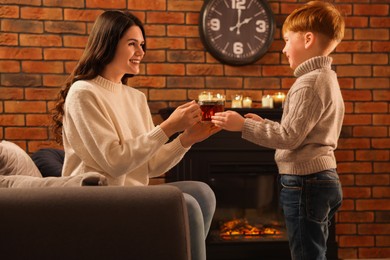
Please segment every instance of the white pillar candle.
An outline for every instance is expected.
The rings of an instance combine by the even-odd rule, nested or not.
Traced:
[[[273,99],[271,95],[265,95],[267,96],[263,96],[262,99],[262,107],[265,108],[273,108]]]
[[[243,101],[242,101],[244,109],[245,108],[251,108],[252,106],[252,99],[249,97],[244,97]]]

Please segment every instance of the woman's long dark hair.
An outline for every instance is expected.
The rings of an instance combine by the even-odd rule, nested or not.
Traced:
[[[128,11],[106,11],[98,17],[93,26],[86,46],[83,54],[75,68],[66,81],[64,88],[62,88],[58,94],[56,104],[52,112],[52,118],[53,122],[52,129],[54,133],[56,141],[60,144],[62,144],[62,132],[64,109],[64,103],[70,88],[75,81],[82,80],[89,80],[98,76],[106,66],[108,64],[113,60],[118,43],[128,29],[132,26],[138,26],[141,30],[145,41],[145,43],[142,47],[144,52],[146,51],[146,40],[143,25],[139,19]],[[121,80],[123,84],[126,84],[128,78],[135,75],[130,74],[125,74]]]

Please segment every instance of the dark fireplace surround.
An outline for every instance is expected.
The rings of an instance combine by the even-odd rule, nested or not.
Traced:
[[[208,260],[258,260],[262,259],[283,260],[290,259],[289,247],[283,219],[283,214],[278,204],[280,187],[278,181],[278,173],[274,158],[274,150],[256,145],[241,138],[241,133],[221,131],[202,142],[194,145],[179,164],[169,171],[166,177],[166,181],[195,180],[202,181],[210,185],[216,195],[217,201],[217,208],[206,243]],[[248,221],[251,226],[265,228],[270,227],[282,232],[277,235],[247,235],[243,234],[231,236],[223,236],[220,229],[223,224],[230,221],[244,221]],[[231,109],[243,115],[247,113],[255,113],[270,120],[281,121],[282,109],[241,108],[243,109]],[[329,234],[327,259],[337,259],[337,244],[335,240],[335,227],[333,219]],[[165,119],[173,112],[174,108],[160,109],[160,115]]]

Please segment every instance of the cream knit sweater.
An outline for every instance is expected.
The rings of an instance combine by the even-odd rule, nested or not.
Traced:
[[[65,104],[65,112],[63,120],[63,138],[65,153],[65,159],[62,175],[67,176],[95,172],[105,175],[108,179],[109,185],[148,185],[149,178],[158,176],[164,173],[179,162],[188,150],[182,146],[178,138],[169,143],[166,135],[159,126],[154,126],[145,95],[141,92],[128,86],[114,83],[99,76],[89,81],[80,80],[74,83],[70,89]]]
[[[250,119],[246,119],[244,124],[242,136],[245,139],[262,146],[276,149],[275,158],[280,174],[287,174],[306,175],[332,168],[336,168],[336,160],[334,154],[341,130],[344,114],[344,104],[336,74],[331,68],[332,58],[323,56],[310,59],[298,66],[294,72],[297,79],[289,91],[285,101],[283,115],[280,123],[267,120],[263,122],[256,122]]]

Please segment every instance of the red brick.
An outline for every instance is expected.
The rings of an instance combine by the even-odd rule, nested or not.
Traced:
[[[263,66],[262,71],[262,75],[265,76],[292,76],[293,74],[293,73],[292,69],[288,66]]]
[[[338,78],[339,84],[341,89],[352,89],[356,88],[354,86],[354,80],[351,78]]]
[[[0,31],[0,45],[7,46],[7,45],[12,46],[18,45],[18,34],[12,33],[1,33]]]
[[[19,127],[18,128],[14,127],[8,127],[10,128],[5,128],[5,138],[11,140],[27,140],[31,139],[34,140],[38,140],[47,139],[48,135],[47,134],[47,128],[41,127],[31,127],[27,128]]]
[[[42,49],[40,48],[30,48],[4,47],[0,47],[0,59],[16,59],[20,60],[31,59],[42,59]]]
[[[371,101],[372,99],[372,92],[368,90],[342,90],[342,93],[344,101],[355,101],[353,102],[360,101]]]
[[[147,42],[149,38],[148,37],[153,36],[166,36],[166,26],[164,25],[144,25],[145,33],[147,35]]]
[[[226,65],[225,68],[225,75],[228,76],[260,76],[261,74],[261,66],[257,65],[251,65],[236,67]]]
[[[363,27],[368,27],[368,17],[345,17],[345,23],[346,27],[352,28]]]
[[[377,210],[390,210],[390,200],[388,199],[370,199],[362,200],[364,199],[360,200],[357,200],[356,203],[356,208],[358,211]]]
[[[49,126],[52,124],[52,120],[50,115],[48,114],[31,114],[26,116],[26,125],[29,126]]]
[[[375,114],[373,117],[373,125],[390,125],[390,115],[388,114]]]
[[[186,69],[187,75],[201,75],[205,76],[206,75],[221,76],[223,73],[223,67],[220,65],[216,65],[196,64],[188,64],[187,66],[186,64]]]
[[[20,62],[16,61],[1,61],[0,59],[0,72],[5,73],[13,73],[20,72]]]
[[[142,61],[143,62],[149,62],[153,63],[158,62],[166,62],[166,51],[162,50],[148,50],[146,55],[144,57]]]
[[[197,12],[202,9],[201,8],[203,4],[203,1],[196,1],[198,0],[190,1],[182,1],[178,0],[176,1],[167,1],[168,3],[168,8],[166,8],[170,11],[195,11]]]
[[[185,49],[185,42],[183,38],[150,38],[148,39],[147,40],[147,48],[154,49]]]
[[[342,162],[350,161],[354,161],[354,151],[350,150],[337,150],[336,149],[335,154],[337,161]]]
[[[77,64],[77,63],[75,60],[74,62],[72,61],[68,62],[65,62],[65,72],[66,74],[70,74],[74,69]]]
[[[46,148],[52,148],[63,149],[63,147],[58,144],[53,140],[38,140],[36,141],[29,141],[28,144],[28,151],[31,153],[38,151],[39,149]]]
[[[368,173],[372,171],[372,168],[371,163],[365,163],[359,162],[361,163],[353,162],[339,162],[338,165],[338,171],[340,174],[351,173]]]
[[[158,88],[162,88],[166,87],[165,78],[166,77],[156,76],[158,77],[150,76],[138,76],[131,78],[128,83],[130,86],[135,87],[145,87]]]
[[[386,234],[390,234],[390,224],[376,224],[370,223],[372,224],[359,224],[358,226],[358,230],[359,234],[363,234],[367,235],[374,234],[379,234],[383,235]]]
[[[147,64],[147,71],[148,75],[184,75],[185,73],[185,68],[183,64],[173,64],[159,63],[156,63],[152,64]]]
[[[230,88],[237,89],[237,88],[242,89],[243,87],[243,85],[242,78],[238,77],[206,77],[206,86],[212,86],[213,88],[222,89],[232,89]],[[226,99],[230,99],[230,96],[229,98]],[[237,92],[237,90],[234,91]]]
[[[68,75],[44,75],[43,78],[43,85],[46,87],[62,87],[65,83],[65,82],[68,77]]]
[[[373,76],[376,77],[390,77],[390,66],[374,66],[373,69]]]
[[[42,101],[8,101],[4,102],[4,111],[7,113],[39,113],[46,112],[46,103]]]
[[[340,247],[361,247],[363,246],[367,247],[374,246],[374,237],[372,236],[363,236],[358,235],[354,236],[341,236],[339,237],[339,241]]]
[[[390,180],[388,175],[384,174],[377,174],[373,175],[356,175],[356,185],[361,186],[377,186],[388,185],[390,184]]]
[[[367,52],[371,52],[371,42],[369,41],[359,41],[353,40],[355,41],[343,41],[337,46],[336,51],[337,53],[342,52],[363,52],[361,53]]]
[[[280,89],[281,85],[280,79],[275,77],[248,77],[244,79],[244,88],[249,89],[251,88],[256,89]],[[283,82],[289,81],[285,79],[284,78]],[[291,83],[287,85],[291,86]]]
[[[338,222],[351,223],[359,223],[374,222],[374,213],[372,212],[339,212],[338,215]],[[341,234],[356,234],[356,225],[348,224],[346,224],[346,229],[348,226],[351,230],[353,226],[354,233],[350,232],[351,233],[338,233]]]
[[[386,127],[374,126],[373,127],[367,126],[357,126],[359,127],[355,127],[353,131],[353,135],[356,137],[386,137],[387,135],[387,129]]]
[[[188,24],[192,24],[197,25],[199,22],[199,13],[197,12],[193,12],[195,13],[186,13],[186,22],[184,23]]]
[[[51,6],[68,7],[85,7],[84,5],[84,1],[65,0],[60,0],[62,1],[56,0],[43,0],[43,5],[46,6]],[[40,3],[40,0],[39,1]]]
[[[149,96],[150,100],[187,100],[186,90],[168,89],[151,89],[149,93],[150,93]]]
[[[390,255],[390,248],[383,248],[377,247],[373,248],[361,247],[363,248],[359,248],[359,257],[362,258],[375,258],[388,259],[388,258]]]
[[[372,144],[372,148],[379,149],[389,149],[390,151],[390,138],[374,138],[371,140]]]
[[[374,173],[388,173],[390,168],[390,163],[379,162],[375,162],[377,163],[374,163]]]
[[[67,35],[63,36],[64,47],[79,47],[83,48],[86,46],[88,38],[87,36],[71,36],[73,35],[65,36]]]
[[[355,39],[358,40],[389,40],[389,30],[387,29],[355,29],[354,34]]]
[[[366,198],[370,198],[372,194],[371,193],[371,189],[367,187],[344,187],[343,190],[343,198],[356,199]]]
[[[13,88],[15,87],[9,88],[5,87],[1,87],[0,90],[0,94],[1,100],[11,100],[22,99],[23,97],[23,88]],[[0,112],[4,112],[2,110],[2,102],[0,102]]]
[[[390,236],[386,235],[388,236],[376,236],[376,245],[379,247],[390,247]]]
[[[99,8],[118,9],[125,9],[126,7],[126,0],[86,0],[86,7],[89,8]]]
[[[356,82],[355,85],[357,89],[386,89],[390,88],[390,79],[388,78],[356,78]]]
[[[44,88],[29,88],[25,90],[26,101],[27,100],[52,100],[56,98],[58,91],[59,90],[55,89],[51,88],[52,89]]]
[[[375,52],[389,52],[390,50],[390,45],[388,41],[373,41],[372,46],[372,50]]]
[[[127,8],[130,10],[150,10],[154,11],[161,10],[166,10],[166,0],[162,0],[146,1],[132,0],[128,0],[128,4]]]
[[[388,27],[389,29],[390,25],[390,18],[388,17],[370,17],[370,26],[373,27],[382,27],[380,28]]]
[[[28,87],[41,86],[42,84],[41,76],[40,75],[28,74],[14,74],[16,73],[9,74],[5,74],[5,73],[1,75],[1,83],[3,86],[24,87]]]
[[[6,114],[0,114],[0,125],[4,127],[7,126],[22,126],[25,124],[24,115]]]
[[[202,63],[205,61],[204,52],[200,51],[189,51],[185,50],[187,51],[168,51],[167,54],[167,58],[168,62],[176,63],[177,62],[181,62],[198,63]]]
[[[167,35],[173,37],[199,37],[199,33],[198,26],[190,25],[168,25],[167,28]]]
[[[23,72],[34,73],[63,73],[63,62],[47,62],[37,61],[23,61],[22,64],[22,68]]]
[[[81,22],[77,22],[59,21],[45,21],[45,30],[50,33],[60,33],[81,34],[85,34],[86,32],[86,24]]]
[[[372,123],[372,116],[370,115],[347,114],[346,114],[344,118],[343,125],[346,126],[364,125],[368,125]]]
[[[65,48],[48,48],[44,50],[44,59],[47,60],[79,60],[84,51],[83,49]]]
[[[338,251],[338,255],[339,259],[358,259],[358,249],[356,248],[343,248],[339,247]]]
[[[349,66],[339,65],[341,66],[337,66],[336,71],[338,76],[341,77],[355,77],[368,76],[372,76],[371,70],[371,66],[359,66],[347,65]]]
[[[70,21],[77,21],[94,22],[99,15],[104,12],[101,10],[89,10],[81,9],[83,10],[77,9],[65,9],[64,12],[64,16],[65,20]]]
[[[336,226],[336,234],[339,235],[352,235],[356,234],[356,224],[340,224],[338,220],[338,222]],[[340,211],[338,214],[340,215]]]
[[[21,17],[22,19],[41,20],[62,20],[63,18],[62,13],[62,9],[60,8],[50,8],[30,7],[22,7],[21,10]]]
[[[383,16],[388,16],[389,14],[389,5],[381,4],[354,4],[353,8],[354,14],[358,16],[363,15]]]
[[[190,76],[182,77],[177,77],[173,76],[171,77],[167,77],[167,87],[170,88],[185,88],[189,89],[194,88],[196,89],[205,87],[205,82],[204,77],[188,77]],[[195,91],[198,92],[198,90]]]
[[[384,54],[354,54],[353,57],[353,64],[387,64],[388,62],[388,55]]]
[[[1,25],[2,31],[16,32],[27,33],[42,33],[43,31],[43,22],[41,21],[21,20],[10,20],[2,19],[1,21]]]
[[[204,46],[203,46],[201,41],[199,40],[201,39],[193,38],[186,38],[185,40],[187,49],[190,50],[204,50]]]
[[[334,53],[330,56],[333,58],[333,64],[336,65],[340,65],[351,64],[352,62],[352,54],[338,53]]]
[[[20,34],[20,45],[23,46],[61,46],[62,44],[62,39],[61,37],[57,35],[39,34],[40,35],[34,34]]]
[[[0,18],[19,18],[19,7],[17,6],[11,6],[1,5],[0,8]]]
[[[373,198],[390,198],[390,187],[373,187]],[[390,232],[389,233],[390,235]]]
[[[373,100],[376,101],[390,101],[390,91],[388,90],[378,90],[373,92],[374,96],[373,94]]]
[[[146,21],[149,24],[184,24],[184,13],[174,12],[156,12],[150,11],[152,12],[147,12]]]
[[[361,161],[387,161],[390,159],[389,155],[390,151],[382,150],[359,150],[357,151],[356,152],[356,160]]]

